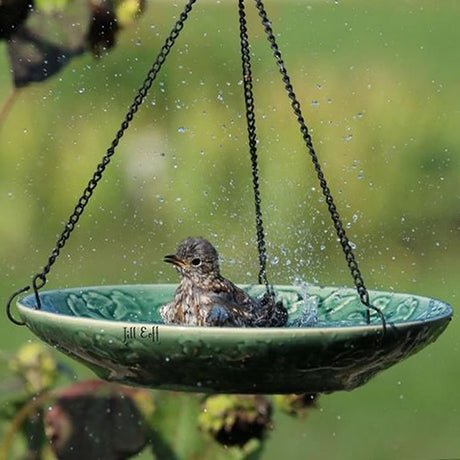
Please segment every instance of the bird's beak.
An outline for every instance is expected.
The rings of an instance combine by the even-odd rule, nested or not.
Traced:
[[[165,255],[163,261],[169,263],[179,267],[183,267],[186,265],[185,261],[181,259],[175,255]]]

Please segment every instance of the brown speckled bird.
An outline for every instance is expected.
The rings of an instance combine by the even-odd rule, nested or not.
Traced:
[[[286,324],[288,316],[286,309],[281,302],[275,302],[273,298],[266,293],[261,299],[253,299],[248,294],[220,275],[218,260],[218,253],[211,243],[201,238],[187,238],[179,244],[176,254],[165,256],[164,261],[174,265],[183,277],[176,291],[174,299],[161,307],[160,312],[163,321],[168,324],[203,326],[265,327],[281,327]]]

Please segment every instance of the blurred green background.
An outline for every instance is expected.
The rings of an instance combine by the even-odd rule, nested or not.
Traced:
[[[325,173],[369,288],[413,293],[440,298],[456,306],[459,288],[460,164],[460,61],[458,57],[460,3],[456,0],[363,2],[266,0],[266,6]],[[238,283],[256,282],[258,272],[249,156],[246,142],[240,69],[237,7],[234,1],[204,1],[198,3],[145,103],[119,147],[91,203],[49,277],[48,288],[101,284],[177,282],[177,274],[161,261],[187,235],[203,235],[216,244],[222,257],[222,273]],[[74,204],[112,139],[145,74],[182,7],[182,2],[152,1],[136,25],[120,33],[118,46],[100,61],[86,55],[76,59],[53,79],[21,89],[0,127],[0,258],[2,266],[0,293],[3,301],[43,266]],[[262,458],[344,458],[363,459],[460,458],[459,327],[455,319],[438,342],[355,391],[323,396],[319,408],[304,420],[291,420],[279,412]],[[303,280],[328,285],[352,285],[351,280],[295,120],[252,2],[247,2],[252,43],[264,219],[267,233],[270,282],[280,284]],[[27,330],[10,325],[4,316],[0,324],[0,347],[5,353],[34,338]],[[5,45],[0,43],[0,105],[12,91]]]

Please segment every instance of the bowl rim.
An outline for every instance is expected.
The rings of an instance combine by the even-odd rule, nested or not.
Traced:
[[[158,327],[165,332],[171,333],[175,332],[182,333],[186,332],[192,335],[213,335],[218,334],[227,337],[234,335],[253,335],[262,337],[267,335],[290,336],[320,335],[326,333],[337,333],[382,332],[382,326],[378,323],[369,324],[332,326],[282,327],[263,327],[259,328],[229,327],[211,327],[165,324],[157,322],[143,322],[75,316],[43,310],[38,310],[24,303],[28,299],[35,297],[34,293],[18,299],[16,303],[22,320],[29,326],[30,319],[43,318],[39,321],[66,323],[70,325],[86,325],[92,328],[113,328],[122,325],[135,326]],[[371,297],[381,294],[406,296],[429,301],[432,300],[440,303],[446,307],[442,315],[436,315],[426,319],[405,321],[395,321],[388,320],[387,325],[389,329],[414,327],[421,324],[434,323],[440,321],[451,321],[453,314],[453,307],[448,303],[439,299],[413,294],[388,291],[368,290]],[[168,283],[153,283],[149,284],[131,284],[69,287],[43,291],[39,294],[53,295],[53,293],[105,289],[103,290],[153,288],[158,287],[174,289],[178,284]],[[347,292],[356,292],[353,288],[336,286],[330,286],[310,285],[314,290],[329,289],[335,289]],[[299,290],[302,286],[280,285],[273,285],[274,289],[284,289]],[[261,285],[239,284],[243,288]]]

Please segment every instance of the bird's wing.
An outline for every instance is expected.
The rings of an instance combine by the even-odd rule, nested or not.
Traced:
[[[214,287],[213,291],[215,294],[222,295],[228,299],[228,301],[232,302],[244,308],[250,308],[254,302],[252,298],[244,291],[229,280],[222,277],[219,281]]]
[[[221,292],[219,293],[212,293],[209,297],[211,307],[209,311],[208,318],[209,321],[217,325],[226,326],[224,325],[233,326],[247,326],[251,324],[253,316],[251,309],[244,303],[242,304],[237,303],[237,302],[232,294],[228,292]]]

